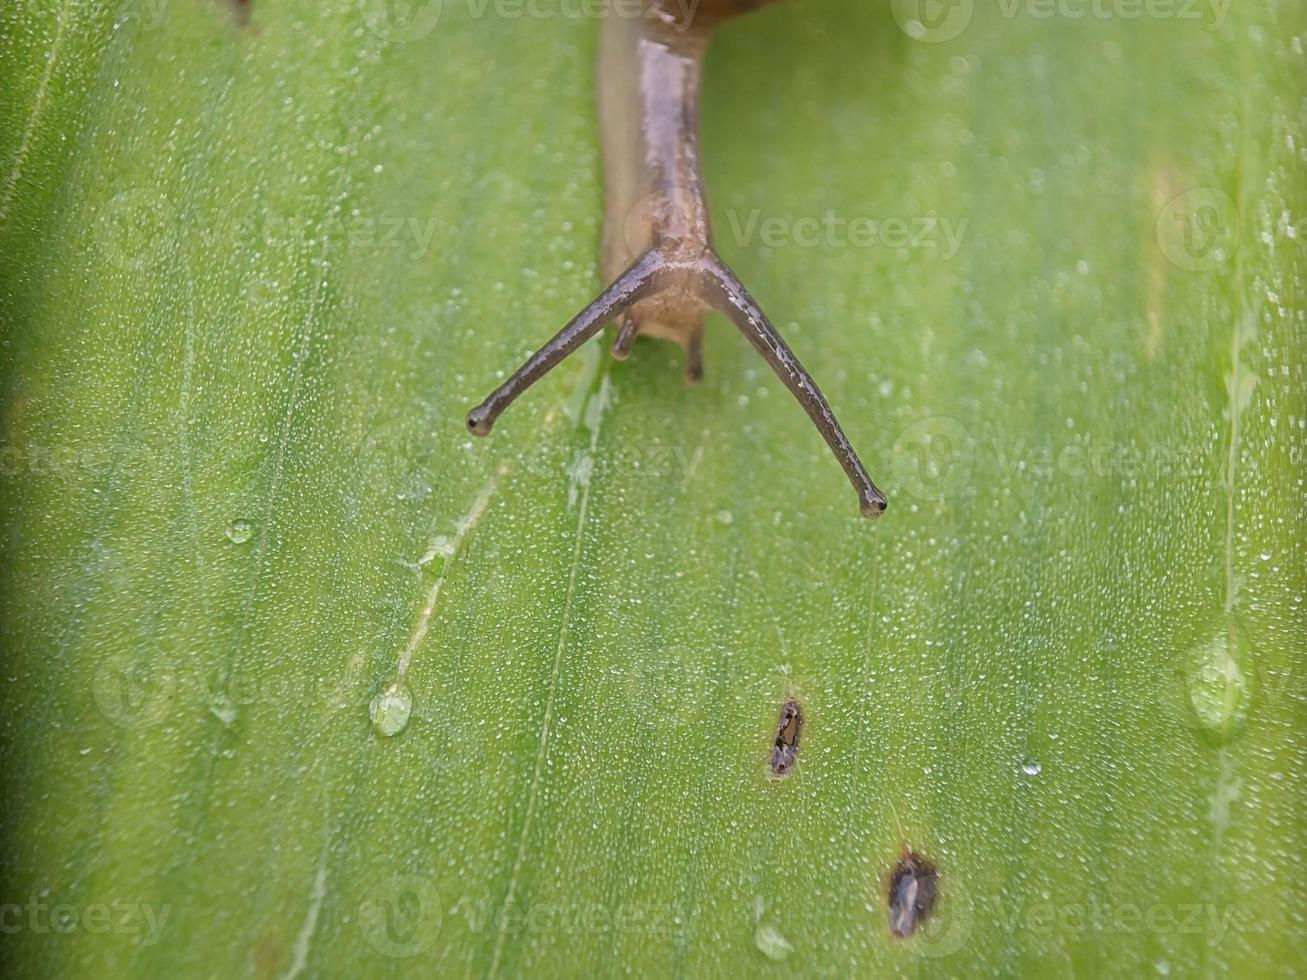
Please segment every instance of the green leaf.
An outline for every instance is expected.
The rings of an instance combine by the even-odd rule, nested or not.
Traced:
[[[3,336],[3,762],[6,786],[2,957],[30,975],[616,975],[1291,974],[1307,965],[1307,822],[1304,818],[1304,503],[1307,165],[1302,3],[960,3],[921,13],[909,2],[791,0],[727,26],[713,44],[704,81],[704,157],[721,251],[793,342],[892,503],[869,523],[804,414],[724,320],[710,323],[704,386],[685,388],[678,349],[647,340],[621,365],[593,346],[516,404],[487,442],[468,438],[462,415],[597,291],[602,199],[594,87],[597,23],[584,4],[455,3],[412,8],[359,3],[28,0],[0,11],[0,314]],[[930,922],[902,940],[889,935],[888,881],[905,845],[939,869],[939,899]],[[805,711],[797,768],[769,780],[768,755],[787,694]]]

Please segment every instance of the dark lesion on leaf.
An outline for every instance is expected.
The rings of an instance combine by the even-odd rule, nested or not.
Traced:
[[[252,4],[252,0],[225,0],[237,25],[244,27],[249,26],[250,15]]]
[[[889,928],[892,936],[902,938],[910,936],[932,915],[938,892],[939,873],[934,864],[905,845],[901,857],[890,875],[888,891]]]
[[[773,747],[770,754],[770,770],[773,778],[781,778],[787,776],[792,770],[796,762],[804,720],[802,707],[796,698],[790,695],[782,703]]]

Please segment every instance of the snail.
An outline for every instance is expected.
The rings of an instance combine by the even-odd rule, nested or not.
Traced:
[[[775,0],[677,0],[649,0],[637,11],[606,10],[600,37],[599,94],[606,204],[602,265],[607,287],[467,417],[469,431],[487,436],[501,412],[529,387],[613,320],[619,323],[612,356],[625,360],[639,334],[676,341],[686,349],[688,382],[701,380],[703,320],[711,309],[724,313],[754,346],[805,409],[857,491],[862,515],[875,519],[886,509],[887,500],[870,478],[821,391],[750,294],[715,251],[699,160],[698,114],[702,63],[710,35],[722,22]]]

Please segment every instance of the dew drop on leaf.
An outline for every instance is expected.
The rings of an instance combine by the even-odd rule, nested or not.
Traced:
[[[254,532],[254,524],[248,519],[239,518],[231,521],[225,532],[227,539],[236,545],[247,543],[252,537]]]
[[[412,696],[406,685],[396,680],[374,696],[369,707],[369,715],[376,732],[383,737],[395,736],[406,727],[412,710]]]
[[[754,911],[757,922],[754,935],[754,942],[759,951],[769,959],[778,962],[786,960],[794,951],[794,947],[776,926],[763,920],[766,909],[766,903],[762,896],[756,896],[754,903]]]
[[[1248,671],[1250,656],[1242,633],[1232,625],[1221,629],[1209,640],[1191,650],[1189,668],[1186,678],[1186,689],[1188,704],[1199,727],[1208,734],[1223,740],[1239,729],[1249,713],[1252,699],[1252,686]]]
[[[760,951],[771,960],[780,962],[788,958],[794,951],[793,947],[782,933],[775,927],[768,924],[762,923],[757,926],[755,933],[755,944]]]

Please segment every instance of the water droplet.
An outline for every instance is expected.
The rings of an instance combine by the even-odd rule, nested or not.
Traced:
[[[1222,741],[1233,735],[1247,719],[1253,700],[1250,652],[1242,633],[1232,619],[1209,640],[1190,651],[1190,668],[1186,677],[1187,700],[1199,727],[1209,735]]]
[[[1021,766],[1022,773],[1028,776],[1037,776],[1041,774],[1042,770],[1042,766],[1040,762],[1032,757],[1027,757],[1023,762]]]
[[[453,557],[457,550],[458,543],[456,539],[441,535],[434,537],[430,540],[427,550],[419,560],[419,566],[437,577],[443,575],[447,561]]]
[[[760,923],[755,930],[755,944],[760,951],[771,960],[779,962],[785,960],[794,952],[794,948],[780,931],[776,927],[769,924]]]
[[[755,944],[760,951],[771,960],[779,962],[788,958],[794,951],[793,947],[776,926],[763,922],[766,905],[764,898],[759,894],[754,900],[754,916],[757,923],[754,938]]]
[[[369,707],[369,715],[376,732],[383,737],[394,736],[403,730],[407,724],[412,710],[412,696],[406,685],[400,681],[395,681],[374,696]]]
[[[718,511],[716,514],[716,520],[720,523],[728,526],[733,523],[733,514],[731,511],[723,509]]]
[[[247,519],[239,518],[231,521],[225,532],[227,539],[235,544],[244,544],[252,538],[254,531],[253,522]]]
[[[230,727],[237,719],[239,712],[237,707],[225,693],[213,700],[209,707],[210,712],[226,727]]]

